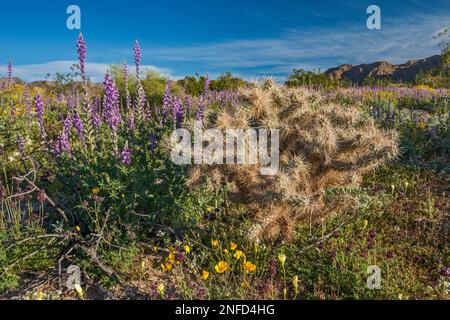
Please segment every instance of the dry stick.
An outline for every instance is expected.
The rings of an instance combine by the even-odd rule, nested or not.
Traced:
[[[50,204],[53,207],[60,213],[66,223],[68,222],[68,219],[66,215],[63,210],[59,208],[55,202],[41,189],[39,188],[35,185],[36,177],[36,167],[33,160],[31,161],[33,169],[28,173],[24,176],[15,177],[12,179],[19,181],[26,181],[29,185],[33,187],[32,191],[29,191],[25,193],[24,194],[27,194],[37,190],[38,192],[42,192],[44,194],[45,198]],[[32,181],[27,177],[32,174],[33,174],[33,181]],[[23,194],[19,194],[21,195],[14,195],[10,196],[10,198],[17,197],[23,195]]]
[[[33,187],[39,192],[41,192],[44,194],[45,198],[49,203],[63,218],[66,223],[70,222],[69,221],[64,211],[41,189],[37,187],[34,183],[27,178],[24,178],[23,180],[30,184]]]
[[[356,216],[356,214],[354,214],[346,220],[342,222],[335,228],[329,233],[323,236],[319,237],[313,237],[306,241],[311,243],[305,247],[304,247],[299,251],[297,252],[300,254],[319,243],[325,240],[326,240],[335,234],[335,232],[341,229],[341,228],[349,223],[351,223],[352,219],[352,218]]]
[[[80,245],[80,248],[97,264],[100,269],[104,271],[107,275],[111,277],[115,277],[119,282],[120,283],[122,282],[121,279],[117,273],[109,267],[102,262],[97,253],[92,248],[84,246],[85,245]]]
[[[29,241],[38,239],[47,238],[60,238],[64,237],[62,235],[54,234],[46,234],[44,235],[40,235],[32,237],[26,238],[22,240],[16,242],[5,248],[7,249],[4,250],[9,250],[14,247],[22,244]]]

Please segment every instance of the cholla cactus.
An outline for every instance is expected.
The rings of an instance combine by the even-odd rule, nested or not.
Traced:
[[[226,183],[230,189],[230,198],[233,202],[247,204],[255,222],[249,233],[250,240],[265,237],[273,239],[281,237],[287,239],[292,235],[294,227],[299,223],[316,219],[329,214],[350,210],[357,203],[353,197],[345,195],[331,203],[324,198],[325,190],[329,187],[341,187],[357,185],[361,180],[363,174],[378,167],[387,161],[395,158],[398,154],[398,137],[394,131],[384,131],[378,128],[372,119],[363,115],[356,107],[349,107],[326,102],[318,92],[302,88],[291,88],[278,85],[267,79],[263,84],[241,90],[241,98],[237,107],[229,106],[219,111],[207,110],[203,123],[205,127],[212,127],[224,130],[228,128],[240,129],[257,128],[280,129],[279,171],[275,176],[265,176],[260,174],[260,165],[198,165],[192,169],[190,182],[190,186],[196,186],[205,179],[216,188]]]

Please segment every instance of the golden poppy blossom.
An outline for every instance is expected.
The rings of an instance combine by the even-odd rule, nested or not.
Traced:
[[[219,243],[219,241],[217,240],[211,240],[211,245],[214,247],[218,247]]]
[[[250,262],[250,261],[246,261],[248,262],[245,262],[244,266],[244,270],[248,272],[254,272],[256,269],[256,265]]]
[[[234,257],[238,260],[244,255],[242,251],[241,250],[237,250],[234,254]]]
[[[100,188],[99,187],[95,187],[91,190],[92,194],[96,195],[100,192]]]
[[[204,270],[202,272],[202,276],[200,277],[204,280],[207,280],[209,276],[210,273],[208,271]]]
[[[189,245],[185,245],[184,248],[185,251],[188,255],[190,253],[191,249]]]
[[[230,245],[231,250],[235,250],[237,248],[237,244],[233,242],[231,242]]]
[[[228,268],[228,263],[224,261],[221,261],[217,264],[216,264],[214,268],[217,273],[224,273]]]

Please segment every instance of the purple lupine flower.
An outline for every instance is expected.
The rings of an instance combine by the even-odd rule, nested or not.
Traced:
[[[122,161],[122,163],[128,166],[131,164],[131,151],[128,146],[128,142],[126,142],[124,147],[121,153]]]
[[[186,108],[186,113],[189,113],[192,109],[192,98],[189,96],[187,96],[185,100]]]
[[[134,109],[129,109],[129,115],[127,125],[131,132],[133,132],[135,128],[135,113]]]
[[[116,132],[121,119],[120,120],[119,101],[119,94],[114,80],[108,70],[105,76],[104,83],[105,96],[104,103],[104,118],[109,127],[115,132]]]
[[[19,152],[22,157],[24,156],[25,152],[25,146],[24,139],[22,137],[18,136],[16,140],[17,147]]]
[[[184,113],[183,107],[180,99],[179,98],[175,98],[174,100],[173,98],[172,115],[174,123],[174,127],[177,128],[181,126],[183,121]]]
[[[134,53],[136,69],[136,77],[139,82],[140,79],[140,69],[141,55],[141,51],[140,46],[138,41],[136,39],[134,47]]]
[[[91,108],[90,113],[90,120],[93,126],[98,129],[100,125],[100,118],[99,114],[100,98],[98,97],[97,96]]]
[[[205,106],[204,99],[200,98],[198,105],[197,111],[196,114],[196,120],[199,121],[203,119]]]
[[[67,115],[63,122],[63,127],[62,131],[58,136],[56,144],[54,148],[54,153],[58,156],[60,156],[62,152],[72,153],[71,152],[71,148],[69,140],[69,135],[73,125],[74,121],[72,121],[71,115]]]
[[[31,113],[31,104],[29,100],[29,90],[28,86],[26,86],[24,92],[23,100],[24,102],[24,107],[27,117],[30,117]]]
[[[144,110],[146,101],[146,96],[145,91],[141,83],[142,82],[139,82],[138,87],[138,107],[142,114],[144,114]]]
[[[81,141],[84,141],[84,128],[82,120],[77,112],[75,112],[73,116],[73,126],[75,129]]]
[[[44,121],[43,117],[44,113],[44,105],[43,101],[39,95],[36,95],[35,100],[35,107],[36,115],[40,129],[41,133],[41,137],[45,138],[44,137],[46,136],[44,128]]]
[[[154,153],[156,149],[157,143],[157,139],[155,135],[153,133],[150,137],[150,149],[151,153]]]
[[[77,48],[79,63],[81,74],[83,82],[87,81],[86,80],[85,68],[86,54],[87,50],[86,49],[86,44],[83,37],[82,33],[80,33],[79,36],[77,43]]]
[[[206,96],[209,91],[210,81],[208,73],[206,73],[205,78],[203,90],[203,95],[205,95]]]
[[[12,81],[12,62],[10,59],[8,65],[7,69],[8,83],[11,83]]]
[[[164,92],[163,101],[163,105],[161,113],[162,115],[162,119],[163,123],[165,123],[167,114],[170,108],[171,104],[171,81],[169,80],[167,84]]]
[[[129,89],[129,80],[127,63],[125,61],[123,68],[122,72],[123,72],[124,81],[126,96],[126,109],[129,110],[130,110],[131,106],[131,99]]]

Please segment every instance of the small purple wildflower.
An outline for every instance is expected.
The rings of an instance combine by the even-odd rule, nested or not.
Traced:
[[[443,267],[438,270],[438,274],[444,277],[450,277],[450,268],[448,267]]]
[[[386,257],[387,259],[391,259],[395,257],[395,253],[391,251],[390,251],[386,253]]]

